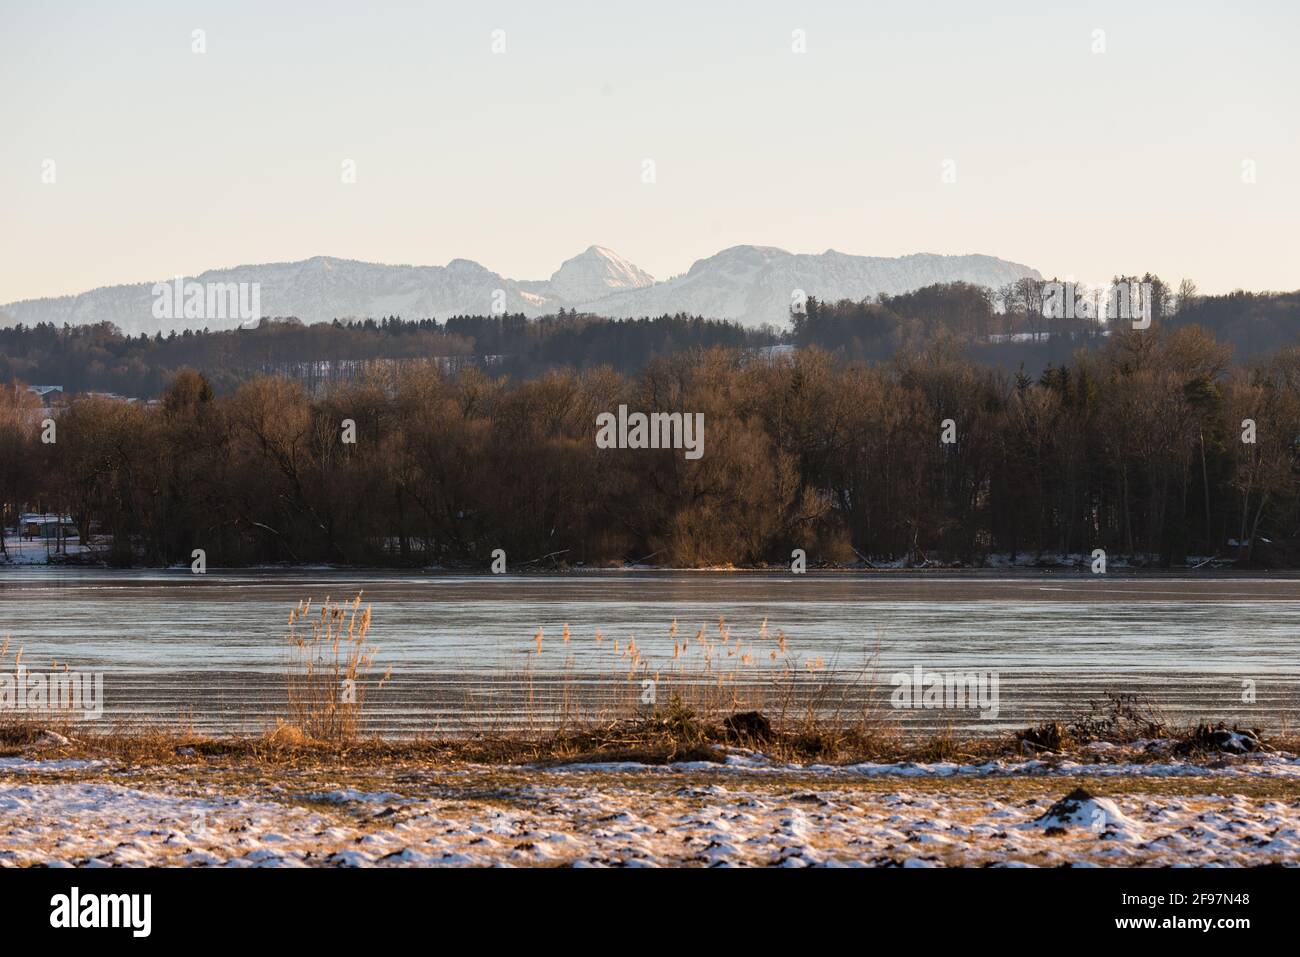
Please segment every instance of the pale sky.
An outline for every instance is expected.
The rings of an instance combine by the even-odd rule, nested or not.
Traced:
[[[1054,14],[1041,2],[657,2],[250,3],[0,1],[0,303],[188,274],[211,268],[327,255],[381,262],[439,265],[463,256],[514,279],[541,278],[592,243],[606,246],[663,280],[727,246],[746,243],[887,257],[915,252],[993,254],[1058,276],[1092,280],[1150,269],[1172,283],[1189,276],[1205,291],[1300,288],[1300,16],[1296,2],[1077,2]],[[193,30],[205,30],[206,53],[193,53]],[[356,183],[340,182],[346,160],[355,161]],[[655,183],[642,182],[644,160],[654,161]],[[495,30],[504,31],[505,52],[493,53]]]

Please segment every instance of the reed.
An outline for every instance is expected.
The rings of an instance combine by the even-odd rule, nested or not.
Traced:
[[[289,614],[287,640],[290,656],[286,669],[288,720],[271,733],[272,737],[287,740],[301,735],[312,741],[337,743],[351,741],[357,737],[365,704],[368,679],[374,666],[376,649],[367,643],[372,618],[371,605],[362,606],[362,596],[359,592],[351,601],[331,602],[328,596],[313,614],[311,599],[302,600]],[[391,675],[391,668],[380,680],[377,687],[382,687]]]
[[[677,756],[716,742],[757,749],[773,755],[829,758],[846,754],[884,753],[898,737],[898,726],[876,681],[877,648],[862,667],[848,673],[818,657],[800,655],[782,630],[771,631],[766,620],[747,631],[721,617],[684,631],[675,619],[658,641],[644,641],[633,633],[621,638],[596,629],[588,637],[564,623],[560,640],[548,640],[543,627],[535,631],[523,670],[499,678],[502,687],[518,687],[523,727],[503,728],[499,712],[482,716],[492,728],[467,726],[470,735],[515,733],[534,740],[545,739],[551,752],[615,751],[622,753],[656,751]],[[735,717],[754,714],[762,717],[738,722]]]

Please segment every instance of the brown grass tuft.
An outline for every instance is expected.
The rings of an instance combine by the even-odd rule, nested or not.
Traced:
[[[351,602],[331,603],[327,596],[316,614],[312,615],[310,599],[300,603],[289,615],[287,640],[290,658],[286,672],[289,721],[273,730],[271,734],[287,734],[290,727],[305,739],[320,742],[349,742],[357,737],[366,694],[366,680],[373,668],[376,649],[365,644],[371,623],[371,606],[361,606],[361,592]]]

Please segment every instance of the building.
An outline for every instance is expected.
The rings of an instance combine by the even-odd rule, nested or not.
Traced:
[[[113,392],[89,391],[81,394],[87,397],[111,401],[122,402],[129,404],[140,402],[139,398],[126,396]]]
[[[79,538],[79,534],[76,525],[70,517],[47,513],[22,513],[19,520],[20,537],[26,540],[43,540],[49,542],[56,542]]]
[[[47,409],[62,401],[64,397],[64,388],[60,385],[33,385],[28,387],[28,392],[35,394],[41,399],[43,406]]]

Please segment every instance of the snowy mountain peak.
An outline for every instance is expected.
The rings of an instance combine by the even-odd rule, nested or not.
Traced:
[[[550,279],[549,290],[555,297],[572,302],[585,302],[616,292],[641,288],[655,284],[653,277],[608,248],[593,244],[580,254],[565,261]]]

